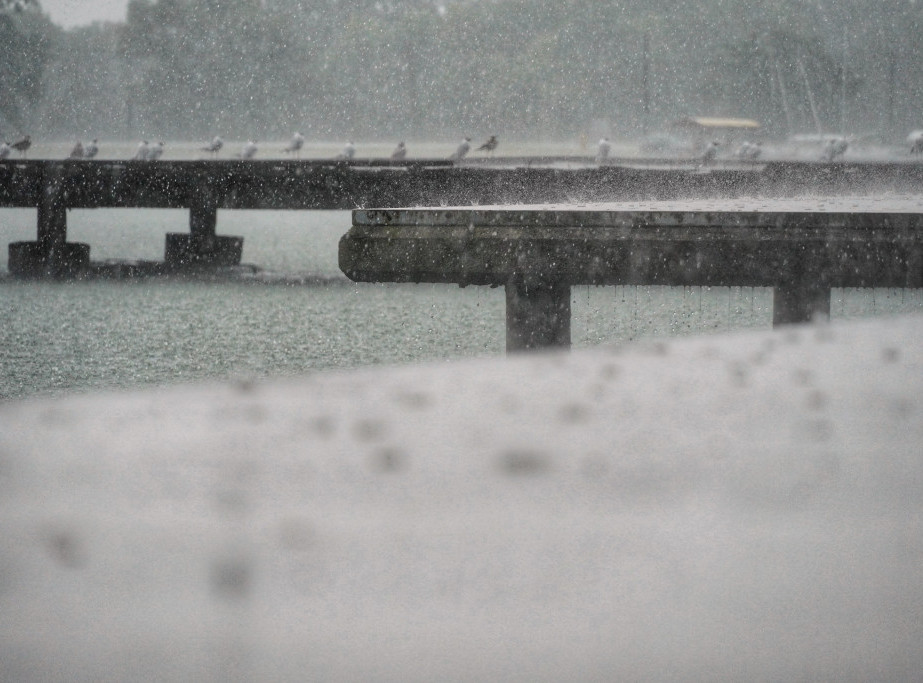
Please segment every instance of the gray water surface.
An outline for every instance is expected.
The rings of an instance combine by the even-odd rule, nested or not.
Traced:
[[[157,278],[137,281],[28,282],[0,279],[0,400],[108,388],[129,388],[208,380],[288,376],[335,368],[431,361],[505,353],[505,302],[502,288],[352,283],[342,277],[337,265],[337,242],[350,226],[350,212],[220,211],[218,233],[244,236],[243,260],[281,276],[271,283],[209,282]],[[574,346],[771,326],[772,293],[764,288],[573,287],[572,292],[572,337]],[[188,232],[188,212],[181,210],[106,210],[70,210],[68,240],[90,243],[92,259],[162,259],[166,232]],[[833,290],[832,318],[845,318],[923,309],[920,290]],[[5,273],[8,242],[35,238],[35,210],[0,210],[0,269]],[[326,277],[326,284],[298,284],[303,276]]]

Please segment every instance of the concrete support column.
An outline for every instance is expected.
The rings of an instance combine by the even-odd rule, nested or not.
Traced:
[[[66,178],[63,164],[48,164],[44,174],[41,195],[37,207],[37,239],[33,242],[14,242],[9,245],[9,272],[17,277],[38,278],[68,278],[80,276],[89,266],[89,245],[81,243],[67,243],[67,197]]]
[[[829,320],[830,312],[830,287],[825,286],[814,283],[805,283],[801,282],[775,286],[773,294],[773,327],[788,324],[809,322],[813,320]]]
[[[168,233],[166,238],[165,261],[169,268],[179,271],[239,265],[241,260],[243,237],[216,236],[218,202],[212,192],[203,187],[202,194],[190,208],[190,234]]]
[[[46,174],[41,198],[37,210],[37,241],[40,248],[43,252],[50,255],[66,243],[67,229],[66,201],[61,172]]]
[[[208,251],[213,245],[216,236],[217,214],[217,206],[212,202],[206,200],[201,203],[193,205],[190,209],[190,233],[193,239],[193,242],[202,247],[204,251]]]
[[[508,353],[540,348],[569,348],[571,343],[571,324],[570,285],[562,283],[531,283],[527,284],[515,278],[506,284],[506,348]]]

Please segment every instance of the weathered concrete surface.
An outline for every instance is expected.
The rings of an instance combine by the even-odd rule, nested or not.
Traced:
[[[917,680],[923,665],[923,320],[918,316],[645,344],[640,347],[315,375],[296,381],[205,386],[0,404],[0,679],[20,681],[127,680]]]
[[[500,206],[354,210],[352,227],[340,242],[340,269],[357,281],[420,282],[503,285],[513,276],[542,281],[605,285],[778,286],[807,279],[827,287],[923,287],[923,196],[878,198],[839,197],[808,200],[707,200],[672,202]]]
[[[194,160],[172,161],[56,160],[0,160],[0,207],[36,207],[38,211],[37,240],[10,246],[11,273],[26,277],[71,277],[90,268],[84,247],[64,248],[67,238],[66,209],[111,207],[190,208],[191,241],[167,243],[165,263],[171,269],[236,265],[237,242],[213,239],[217,209],[354,209],[358,207],[545,202],[606,201],[645,198],[732,197],[794,193],[923,192],[923,164],[916,161],[823,164],[802,162],[732,163],[703,172],[686,164],[647,165],[643,162],[597,165],[587,158],[580,162],[539,158],[456,164],[447,160],[421,159],[394,161],[388,159],[320,160]]]

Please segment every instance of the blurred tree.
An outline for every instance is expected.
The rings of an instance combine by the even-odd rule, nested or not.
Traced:
[[[25,118],[40,97],[42,77],[49,54],[49,46],[53,39],[53,31],[47,19],[40,14],[40,6],[37,0],[0,0],[0,126],[4,123],[22,131],[26,127]]]
[[[73,127],[83,115],[101,115],[95,104],[76,107],[69,99],[123,100],[110,106],[131,136],[289,136],[295,130],[319,137],[405,138],[472,135],[575,137],[588,129],[591,122],[603,122],[617,136],[637,135],[686,114],[754,117],[775,133],[787,131],[784,89],[796,127],[814,129],[807,90],[825,127],[865,126],[896,131],[915,122],[923,103],[915,85],[923,76],[923,3],[904,0],[663,0],[319,0],[129,0],[126,24],[114,32],[83,33],[54,53],[55,73],[67,73],[74,84],[56,75],[44,106],[49,127]],[[18,35],[0,35],[1,106],[9,107],[8,90],[36,97],[42,71],[32,72],[37,45],[22,45],[25,16],[36,12],[14,12],[15,0],[0,0],[7,33],[13,25]],[[102,78],[68,60],[95,64]],[[74,115],[52,117],[56,107]],[[115,66],[102,65],[113,53]]]

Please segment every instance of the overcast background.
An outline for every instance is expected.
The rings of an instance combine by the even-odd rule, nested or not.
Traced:
[[[95,21],[125,21],[127,0],[42,0],[42,7],[54,23],[65,28],[90,24]]]

